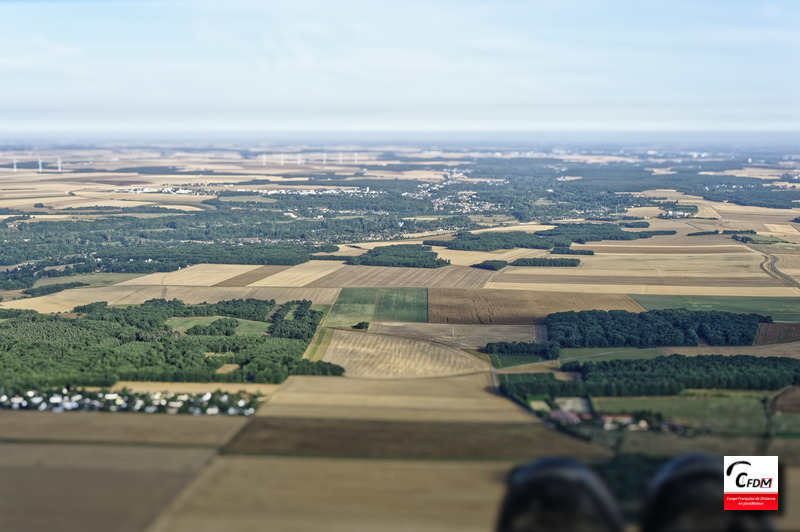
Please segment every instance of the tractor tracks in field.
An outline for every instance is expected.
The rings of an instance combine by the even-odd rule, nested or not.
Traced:
[[[765,272],[768,275],[783,282],[800,289],[800,283],[790,276],[782,272],[776,267],[779,260],[777,256],[757,248],[748,244],[744,244],[750,249],[762,255],[764,259],[760,265],[761,270]]]

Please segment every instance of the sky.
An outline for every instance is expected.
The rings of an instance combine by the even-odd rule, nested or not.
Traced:
[[[800,2],[743,0],[529,0],[525,1],[417,0],[147,1],[0,0],[0,130],[1,134],[108,132],[152,133],[214,131],[248,132],[361,131],[386,132],[635,132],[800,132]]]

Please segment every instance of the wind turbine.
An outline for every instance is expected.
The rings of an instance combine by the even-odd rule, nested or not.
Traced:
[[[16,173],[17,171],[17,161],[16,157],[13,161],[13,172]]]
[[[39,167],[38,173],[42,173],[42,160],[39,156],[38,161],[38,169]]]
[[[280,165],[283,166],[284,166],[284,164],[285,154],[281,153],[280,156]]]
[[[57,160],[58,168],[58,173],[61,173],[62,171],[62,161],[60,155]]]
[[[327,158],[327,153],[325,152],[323,152],[323,166],[327,165],[326,164]]]

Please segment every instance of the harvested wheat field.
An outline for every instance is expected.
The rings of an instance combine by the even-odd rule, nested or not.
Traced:
[[[309,261],[271,275],[251,283],[250,286],[274,286],[297,287],[307,286],[314,281],[324,277],[345,267],[344,262],[336,261]]]
[[[132,285],[141,286],[151,285],[190,286],[208,287],[260,268],[260,266],[254,265],[208,264],[198,264],[172,272],[163,272],[155,273],[129,281],[122,282],[117,286],[128,286]]]
[[[721,286],[706,286],[699,283],[695,285],[684,285],[676,284],[665,286],[661,286],[642,284],[604,284],[599,277],[596,284],[580,283],[564,283],[552,284],[546,283],[528,284],[516,282],[491,282],[486,284],[486,289],[518,291],[541,291],[570,292],[599,295],[630,294],[655,295],[687,295],[710,296],[789,297],[796,297],[800,294],[800,290],[789,286],[737,286],[733,285]]]
[[[67,412],[63,413],[28,411],[7,411],[0,411],[0,424],[3,428],[0,441],[12,441],[106,443],[161,445],[187,445],[201,447],[216,448],[226,443],[247,421],[246,417],[163,415],[149,415],[137,413]]]
[[[263,456],[224,456],[216,459],[168,508],[149,528],[146,532],[216,532],[234,527],[237,532],[262,532],[266,529],[288,532],[326,531],[331,532],[473,532],[485,532],[492,529],[504,490],[502,480],[514,464],[507,461],[478,462],[387,460],[374,461],[351,459],[271,457]]]
[[[266,265],[243,273],[216,283],[212,286],[227,287],[244,287],[290,268],[292,266]]]
[[[472,356],[450,347],[441,344],[420,340],[399,337],[340,330],[335,330],[330,344],[322,360],[344,367],[346,377],[377,378],[400,378],[435,377],[466,374],[490,369],[488,364]]]
[[[645,310],[625,294],[590,294],[578,292],[540,292],[513,290],[493,290],[489,289],[477,290],[438,288],[430,288],[428,292],[428,314],[430,323],[481,324],[529,324],[539,323],[550,313],[574,310],[625,310],[639,312]]]
[[[760,268],[764,258],[760,254],[749,251],[744,253],[708,254],[603,254],[581,257],[581,265],[575,268],[531,267],[510,267],[501,271],[486,284],[486,288],[533,290],[557,290],[560,285],[587,285],[585,291],[639,293],[648,289],[687,287],[697,287],[703,290],[718,287],[730,288],[739,290],[752,287],[785,288],[787,283],[768,274]]]
[[[688,347],[665,347],[660,349],[665,355],[680,354],[688,356],[705,355],[739,355],[764,356],[778,356],[794,358],[800,358],[800,342],[791,342],[789,343],[783,343],[753,346],[710,346]]]
[[[256,413],[256,417],[278,417],[324,419],[351,419],[397,421],[426,421],[431,422],[458,421],[487,423],[502,422],[538,423],[537,418],[510,401],[496,393],[490,374],[485,373],[453,377],[410,379],[358,379],[304,376],[291,376],[268,400]]]
[[[800,283],[800,254],[775,253],[775,255],[778,259],[778,261],[775,265],[781,272],[793,278]]]
[[[484,347],[486,343],[493,342],[513,341],[522,342],[540,342],[546,340],[546,328],[542,325],[503,325],[427,323],[379,322],[372,321],[368,330],[368,334],[377,334],[387,336],[395,336],[430,341],[449,346],[458,349],[478,349]]]
[[[443,287],[466,288],[481,288],[496,272],[461,266],[448,266],[436,269],[368,266],[347,266],[310,284],[309,287]]]
[[[167,299],[178,299],[188,304],[213,303],[223,300],[253,298],[270,300],[275,299],[278,304],[297,299],[308,299],[317,304],[333,304],[338,297],[339,289],[333,288],[241,287],[216,287],[115,285],[110,287],[90,287],[68,290],[45,296],[8,301],[0,303],[0,308],[13,308],[32,309],[42,313],[70,312],[75,306],[100,301],[106,301],[111,305],[131,305],[140,304],[150,299],[158,298]]]
[[[136,287],[119,287],[115,285],[106,287],[87,287],[80,289],[73,289],[35,298],[27,298],[4,302],[0,303],[0,308],[10,308],[31,309],[43,313],[69,312],[76,306],[99,301],[106,301],[113,306],[120,300],[129,297],[140,289]]]
[[[211,459],[214,451],[209,449],[138,447],[133,446],[20,443],[2,443],[0,449],[0,530],[34,532],[112,530],[116,532],[138,532],[148,525],[180,492]]]
[[[604,254],[626,254],[638,258],[642,255],[700,255],[741,254],[747,251],[746,247],[741,244],[720,244],[719,237],[697,237],[696,245],[689,245],[689,237],[672,245],[655,245],[607,243],[573,244],[572,249],[588,249],[593,250],[596,256]],[[640,240],[635,242],[644,242]]]

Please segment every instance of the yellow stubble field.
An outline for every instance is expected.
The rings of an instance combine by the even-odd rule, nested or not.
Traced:
[[[538,423],[537,419],[508,400],[496,394],[490,373],[486,371],[469,375],[431,378],[372,379],[366,378],[336,378],[312,376],[292,376],[275,391],[256,413],[256,417],[301,418],[316,419],[346,419],[396,421],[507,423]]]
[[[375,378],[407,378],[452,376],[490,370],[489,365],[475,357],[443,344],[418,339],[342,330],[335,330],[330,344],[322,360],[344,367],[346,377]]]

